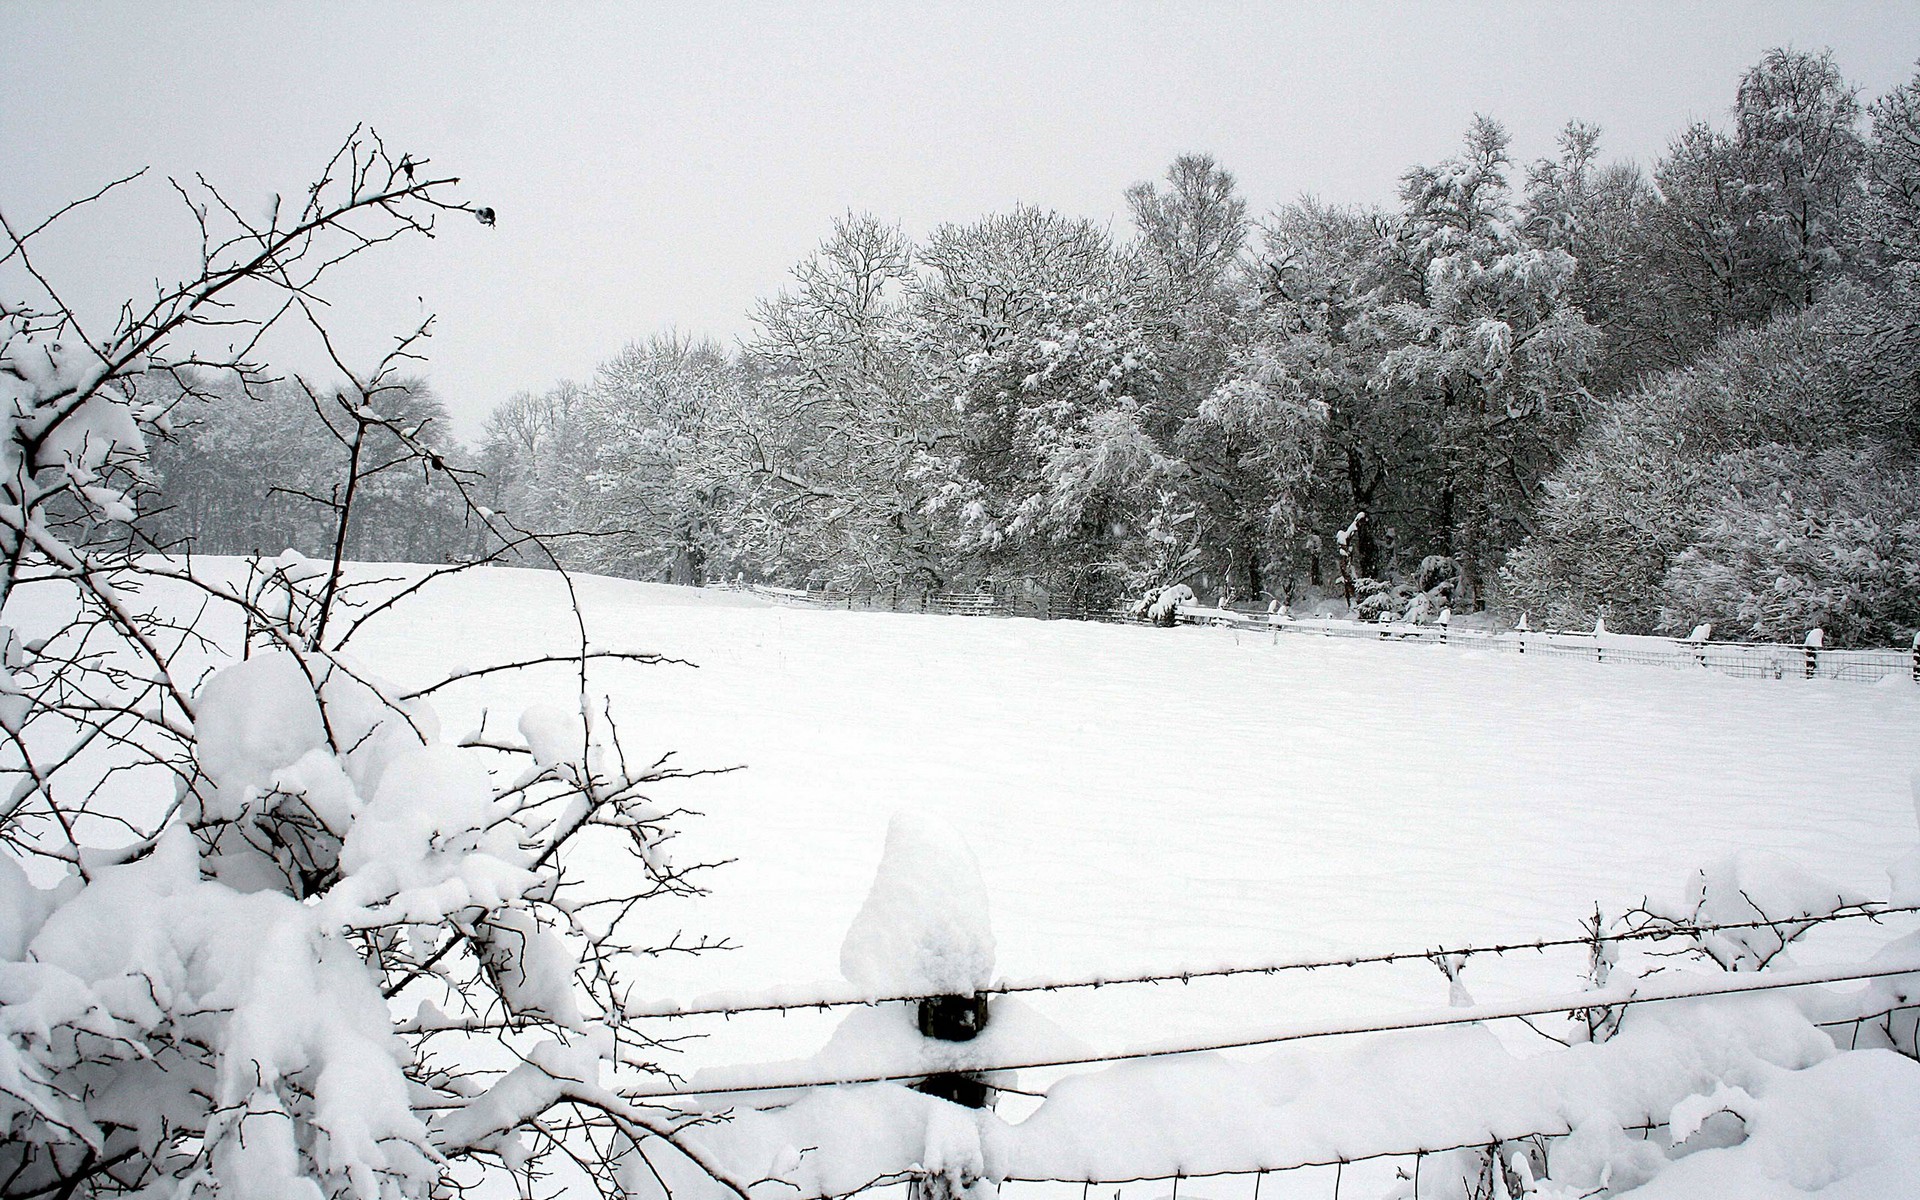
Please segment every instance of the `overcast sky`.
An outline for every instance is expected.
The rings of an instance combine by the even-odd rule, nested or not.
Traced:
[[[1256,213],[1308,192],[1333,200],[1387,202],[1404,168],[1448,156],[1476,111],[1506,122],[1520,162],[1550,152],[1556,130],[1575,116],[1604,126],[1606,153],[1649,162],[1689,120],[1725,121],[1739,74],[1771,46],[1828,47],[1868,100],[1913,75],[1920,52],[1920,3],[1261,5],[565,5],[35,4],[0,6],[0,211],[30,221],[114,176],[151,164],[157,173],[48,253],[49,261],[92,304],[185,266],[181,221],[163,175],[200,171],[241,204],[300,189],[357,120],[464,180],[464,193],[499,210],[494,230],[463,220],[342,280],[329,293],[364,354],[427,310],[441,314],[429,374],[467,436],[510,393],[588,375],[627,341],[670,328],[734,339],[749,331],[749,311],[848,209],[869,210],[917,232],[1026,201],[1104,221],[1128,235],[1121,192],[1187,151],[1208,150],[1235,173]]]

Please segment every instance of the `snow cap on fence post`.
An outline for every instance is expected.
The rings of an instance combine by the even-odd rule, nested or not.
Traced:
[[[1814,678],[1817,670],[1819,653],[1824,643],[1824,631],[1821,627],[1808,630],[1803,644],[1805,664],[1804,669],[1805,678]]]
[[[1713,623],[1700,623],[1695,626],[1684,640],[1684,643],[1695,647],[1695,662],[1704,669],[1707,665],[1706,654],[1702,648],[1711,638],[1713,631]]]
[[[870,893],[851,926],[841,949],[841,969],[846,978],[883,996],[917,996],[917,1023],[921,1035],[943,1041],[970,1041],[986,1027],[990,1015],[983,989],[991,983],[995,950],[986,892],[976,859],[958,831],[934,817],[902,811],[894,816]],[[969,1107],[985,1107],[990,1093],[985,1083],[972,1075],[942,1073],[920,1083],[918,1089]]]

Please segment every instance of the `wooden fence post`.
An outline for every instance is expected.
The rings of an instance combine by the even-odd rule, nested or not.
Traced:
[[[1912,671],[1914,682],[1920,685],[1920,631],[1916,631],[1913,641],[1912,652],[1912,658],[1913,666]]]
[[[1710,623],[1701,623],[1696,625],[1685,640],[1694,647],[1694,659],[1697,665],[1704,669],[1707,665],[1705,646],[1711,637],[1714,626]]]
[[[1808,631],[1803,644],[1804,662],[1804,678],[1811,679],[1816,676],[1819,655],[1824,643],[1824,631],[1820,627]]]
[[[987,1027],[990,1015],[988,1000],[984,994],[946,995],[923,998],[917,1002],[917,1027],[923,1036],[940,1041],[955,1042],[970,1041]],[[990,1098],[991,1088],[975,1073],[950,1072],[933,1075],[913,1085],[914,1090],[970,1108],[985,1108]]]

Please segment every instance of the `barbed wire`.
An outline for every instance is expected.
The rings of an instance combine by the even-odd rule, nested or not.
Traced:
[[[1572,1136],[1574,1128],[1569,1124],[1564,1128],[1541,1128],[1522,1133],[1503,1134],[1490,1131],[1486,1136],[1442,1145],[1368,1151],[1268,1165],[1240,1166],[1101,1177],[1084,1176],[1007,1174],[993,1179],[997,1185],[1013,1184],[1052,1185],[1079,1185],[1085,1188],[1171,1182],[1177,1195],[1180,1181],[1284,1174],[1296,1171],[1344,1167],[1387,1159],[1419,1159],[1464,1151],[1486,1150],[1502,1146],[1517,1146]],[[848,1190],[810,1195],[809,1200],[846,1200],[881,1187],[901,1185],[925,1176],[923,1171],[891,1171]],[[1625,1133],[1645,1136],[1670,1126],[1670,1122],[1654,1120],[1650,1113],[1644,1121],[1617,1126]]]
[[[1330,1037],[1414,1030],[1688,999],[1695,999],[1920,974],[1920,960],[1894,966],[1813,968],[1767,973],[1733,973],[1710,983],[1685,983],[1674,977],[1649,976],[1624,984],[1550,998],[1489,1003],[1420,1012],[1359,1023],[1331,1023],[1261,1032],[1191,1044],[1152,1046],[1109,1052],[995,1062],[969,1060],[963,1055],[951,1055],[913,1069],[819,1078],[769,1079],[622,1093],[634,1102],[882,1083],[915,1082],[933,1073],[963,1072],[981,1074],[1107,1064],[1243,1049]]]
[[[1332,1168],[1339,1171],[1348,1166],[1391,1159],[1419,1159],[1453,1153],[1532,1144],[1539,1146],[1547,1140],[1569,1137],[1576,1131],[1571,1124],[1553,1128],[1535,1128],[1521,1133],[1502,1133],[1490,1130],[1484,1137],[1438,1145],[1363,1151],[1284,1162],[1197,1169],[1177,1169],[1171,1172],[1100,1175],[1022,1174],[1015,1172],[994,1178],[995,1184],[1076,1185],[1086,1188],[1172,1182],[1176,1197],[1180,1181],[1266,1175]],[[847,1200],[884,1187],[903,1185],[923,1176],[921,1172],[908,1170],[886,1172],[854,1188],[812,1195],[806,1200]],[[1649,1114],[1640,1122],[1618,1126],[1625,1133],[1646,1137],[1671,1125]],[[1877,1019],[1920,1006],[1902,1004],[1864,1017],[1815,1023],[1822,1027],[1842,1026]],[[1259,1194],[1257,1181],[1254,1193],[1256,1200]]]
[[[1336,958],[1283,960],[1268,963],[1186,968],[1131,974],[1062,979],[1019,979],[1004,981],[979,989],[977,994],[991,996],[1123,986],[1192,982],[1198,980],[1392,964],[1456,956],[1461,958],[1673,938],[1745,930],[1807,927],[1834,922],[1920,913],[1920,905],[1898,906],[1862,905],[1848,911],[1739,922],[1703,923],[1667,922],[1616,932],[1460,947],[1385,952]],[[737,1015],[818,1011],[924,1000],[924,993],[821,992],[796,999],[764,994],[724,1003],[678,1005],[670,1002],[625,1006],[622,1014],[629,1019]]]

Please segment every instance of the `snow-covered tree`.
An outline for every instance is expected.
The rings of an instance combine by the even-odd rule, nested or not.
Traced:
[[[1847,232],[1863,197],[1864,146],[1859,127],[1862,114],[1856,91],[1841,75],[1829,50],[1816,54],[1774,48],[1740,82],[1735,108],[1737,136],[1744,160],[1743,181],[1759,206],[1751,232],[1773,268],[1772,291],[1786,302],[1804,305],[1815,301],[1821,279],[1843,264],[1848,254]]]
[[[1296,529],[1320,411],[1287,369],[1284,352],[1262,342],[1253,288],[1242,256],[1251,224],[1233,176],[1206,155],[1178,157],[1165,175],[1165,188],[1142,182],[1126,194],[1139,235],[1130,255],[1130,284],[1159,369],[1147,395],[1145,427],[1166,450],[1176,487],[1195,515],[1203,567],[1252,598],[1267,592],[1284,543]]]
[[[141,394],[151,400],[168,397],[170,432],[152,447],[139,507],[150,514],[141,536],[171,550],[206,554],[273,553],[290,548],[315,556],[328,554],[337,494],[353,434],[326,402],[318,404],[293,380],[270,381],[248,391],[231,379],[205,378],[184,391],[166,373],[136,381]],[[356,514],[346,542],[348,557],[365,561],[445,562],[470,551],[476,539],[460,496],[443,472],[419,472],[411,451],[383,430],[371,432],[363,462],[370,473],[356,498]],[[432,447],[446,461],[460,463],[464,452],[450,437],[443,405],[422,380],[402,380],[391,394],[388,415],[420,445]]]
[[[716,577],[729,578],[739,563],[732,541],[732,509],[740,502],[744,472],[737,460],[737,439],[747,416],[749,388],[737,364],[714,343],[667,335],[631,345],[599,367],[571,423],[590,447],[585,476],[571,481],[579,528],[588,534],[573,551],[577,560],[604,572],[699,586]]]
[[[1414,294],[1415,286],[1391,255],[1389,217],[1376,211],[1328,206],[1308,198],[1277,210],[1262,226],[1260,308],[1249,336],[1253,347],[1286,375],[1322,418],[1303,503],[1302,527],[1291,541],[1291,569],[1304,572],[1310,585],[1325,585],[1337,574],[1334,537],[1358,511],[1373,514],[1387,527],[1419,527],[1425,508],[1417,468],[1428,437],[1415,398],[1404,390],[1377,387],[1378,373],[1387,348],[1379,310]]]
[[[754,414],[741,428],[749,492],[743,532],[759,564],[771,571],[845,585],[926,587],[942,583],[950,568],[929,512],[923,460],[950,431],[951,413],[931,403],[924,377],[925,350],[910,319],[910,294],[914,285],[913,248],[899,229],[863,214],[843,217],[819,249],[794,269],[792,285],[756,310],[758,331],[745,350],[757,390]]]
[[[1559,449],[1578,428],[1587,362],[1596,335],[1569,297],[1576,261],[1566,250],[1532,244],[1523,237],[1508,183],[1508,135],[1498,123],[1481,116],[1469,130],[1462,155],[1433,168],[1417,167],[1402,179],[1403,212],[1395,234],[1408,268],[1418,275],[1418,294],[1378,312],[1389,348],[1380,365],[1380,386],[1406,389],[1425,402],[1436,443],[1425,468],[1434,481],[1436,526],[1476,603],[1484,600],[1484,582],[1507,548],[1519,542],[1538,481],[1552,466]]]
[[[1044,580],[1055,590],[1103,601],[1134,586],[1141,571],[1131,554],[1151,512],[1168,463],[1149,429],[1148,385],[1157,373],[1149,335],[1123,287],[1119,262],[1105,235],[1089,223],[1024,207],[974,224],[937,229],[920,254],[930,273],[916,293],[916,316],[928,345],[934,398],[954,414],[955,436],[927,459],[928,479],[938,482],[930,503],[958,532],[957,550],[988,572],[1012,572]]]
[[[1872,106],[1872,131],[1867,164],[1868,190],[1872,205],[1869,233],[1887,256],[1910,263],[1920,263],[1920,74],[1890,92]]]
[[[1697,348],[1677,321],[1660,285],[1646,234],[1659,196],[1639,166],[1631,162],[1599,162],[1600,129],[1575,120],[1562,129],[1557,157],[1538,160],[1529,167],[1522,211],[1529,240],[1545,248],[1566,251],[1577,263],[1567,298],[1598,332],[1586,384],[1596,396],[1617,392],[1645,373],[1681,365]]]

